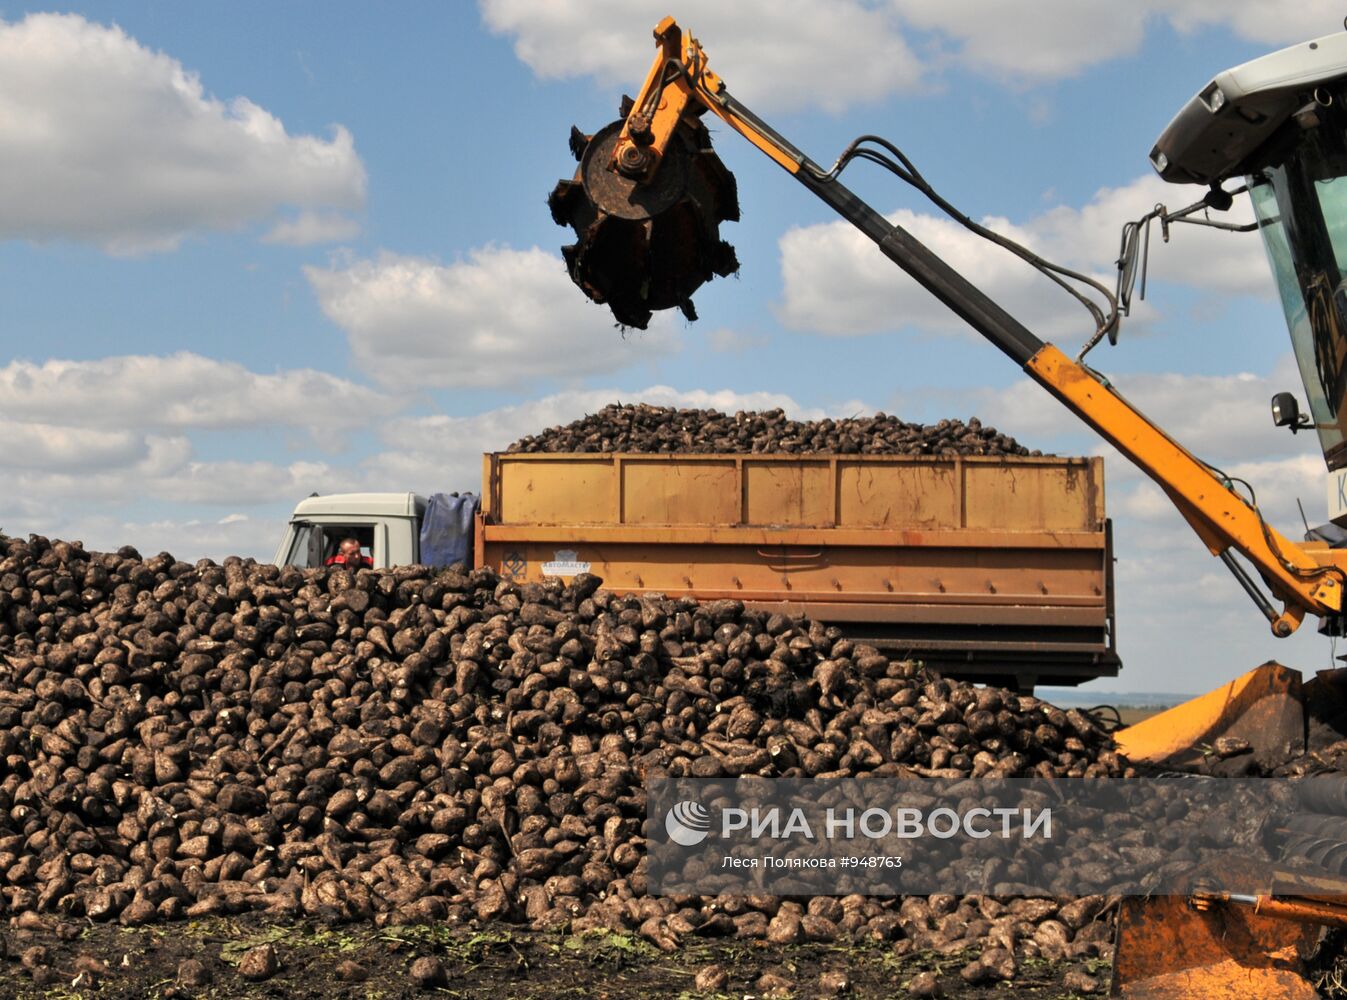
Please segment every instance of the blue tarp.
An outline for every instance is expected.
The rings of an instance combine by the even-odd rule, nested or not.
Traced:
[[[424,514],[420,538],[420,560],[422,564],[432,566],[447,566],[456,563],[471,564],[473,540],[473,518],[478,505],[477,497],[470,493],[459,495],[436,493],[430,497]]]

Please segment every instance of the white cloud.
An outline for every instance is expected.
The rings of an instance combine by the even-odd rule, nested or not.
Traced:
[[[446,265],[424,258],[385,253],[375,259],[303,269],[326,315],[345,331],[357,364],[383,385],[403,387],[505,387],[521,389],[536,381],[606,373],[651,360],[676,348],[669,317],[658,318],[649,331],[618,333],[606,308],[589,303],[572,285],[560,257],[537,248],[519,250],[503,247],[478,248],[459,261]]]
[[[1032,7],[996,2],[951,3],[946,0],[890,0],[891,5],[912,28],[938,33],[954,45],[953,58],[974,71],[1019,78],[1047,80],[1073,76],[1100,62],[1136,52],[1145,33],[1145,17],[1134,5],[1090,0],[1037,0]]]
[[[1268,3],[1264,0],[1232,0],[1218,4],[1205,0],[1134,0],[1126,5],[1106,0],[1039,0],[1030,8],[988,0],[952,4],[943,0],[890,0],[890,5],[910,28],[932,33],[948,45],[946,57],[975,72],[1033,82],[1074,77],[1103,62],[1137,53],[1149,27],[1160,22],[1186,34],[1208,28],[1227,29],[1242,39],[1271,46],[1299,42],[1339,31],[1342,23],[1342,8],[1331,0],[1305,0],[1292,6]],[[1198,70],[1210,76],[1227,67],[1215,65]],[[1005,44],[1013,36],[1015,45]]]
[[[197,75],[170,56],[146,48],[119,28],[92,23],[77,15],[32,14],[17,22],[0,22],[0,162],[4,162],[4,182],[0,187],[0,239],[87,241],[117,254],[171,249],[190,233],[206,230],[233,230],[271,218],[280,207],[351,210],[364,203],[365,174],[349,131],[336,125],[330,138],[288,134],[282,121],[244,97],[222,102],[207,93]]]
[[[1099,189],[1084,207],[1057,206],[1026,224],[1045,256],[1070,264],[1108,270],[1111,285],[1122,225],[1150,211],[1156,204],[1163,204],[1172,212],[1199,201],[1206,190],[1200,186],[1167,184],[1154,174],[1144,174],[1125,186]],[[1149,281],[1154,284],[1180,284],[1209,291],[1240,293],[1272,298],[1276,292],[1259,235],[1255,233],[1234,233],[1186,223],[1172,224],[1170,243],[1163,242],[1158,222],[1151,226]],[[1245,226],[1255,220],[1248,195],[1240,195],[1228,212],[1206,214],[1213,221]]]
[[[205,556],[220,561],[231,555],[252,557],[260,561],[270,561],[274,555],[286,521],[284,517],[268,518],[233,514],[217,520],[190,518],[185,520],[159,519],[147,522],[124,522],[116,524],[111,530],[101,530],[97,522],[86,525],[85,532],[96,531],[95,537],[134,539],[143,556],[166,550],[181,559],[194,561]]]
[[[80,427],[175,430],[243,428],[280,425],[305,429],[329,441],[333,432],[361,428],[402,408],[404,403],[374,389],[314,369],[290,369],[271,374],[253,372],[238,363],[207,358],[188,351],[169,355],[125,355],[86,361],[51,359],[40,364],[15,360],[0,369],[0,415],[12,420]]]
[[[783,298],[777,315],[789,328],[839,335],[870,334],[901,328],[928,331],[967,331],[965,324],[881,253],[876,245],[848,223],[839,221],[789,229],[780,239]],[[1158,201],[1175,211],[1201,198],[1201,188],[1165,184],[1156,177],[1144,176],[1121,188],[1101,188],[1084,208],[1057,206],[1021,224],[997,217],[983,218],[982,224],[1054,262],[1088,273],[1112,288],[1121,226],[1150,211]],[[1018,258],[945,217],[902,209],[887,216],[966,276],[1042,338],[1080,341],[1094,329],[1089,315],[1070,298]],[[1272,296],[1274,289],[1257,235],[1235,234],[1192,225],[1174,225],[1172,242],[1164,244],[1155,225],[1150,246],[1149,287],[1180,283],[1204,290]],[[1243,197],[1220,220],[1242,224],[1252,220],[1252,209]],[[1131,325],[1145,321],[1148,306],[1134,298]]]
[[[354,238],[360,231],[360,224],[353,219],[337,213],[306,211],[293,218],[279,221],[262,238],[262,242],[290,246],[303,246],[344,241]]]
[[[1031,85],[1078,76],[1101,63],[1136,54],[1148,31],[1161,24],[1186,33],[1208,28],[1226,29],[1243,39],[1274,47],[1339,31],[1343,12],[1333,0],[1306,0],[1291,7],[1258,0],[1234,0],[1216,5],[1207,0],[1140,0],[1126,5],[1107,0],[1040,0],[1030,7],[993,0],[886,0],[833,0],[825,5],[798,0],[741,0],[733,5],[706,0],[685,0],[678,12],[679,23],[705,43],[712,68],[722,76],[732,92],[752,106],[773,111],[820,107],[831,111],[929,87],[950,64],[995,78]],[[669,10],[657,0],[556,0],[542,5],[524,0],[478,0],[486,27],[513,40],[516,55],[542,79],[592,77],[605,86],[622,86],[634,93],[654,55],[649,30]],[[1214,65],[1198,71],[1211,74],[1227,67]]]
[[[10,446],[0,450],[0,474],[7,485],[0,500],[0,525],[45,525],[133,504],[173,505],[236,510],[223,523],[249,515],[238,510],[271,504],[290,504],[314,491],[479,489],[481,454],[504,449],[517,438],[578,418],[616,401],[729,410],[783,408],[795,416],[818,417],[824,412],[800,407],[790,396],[773,392],[681,391],[670,388],[573,390],[468,416],[397,416],[406,402],[322,372],[295,369],[265,376],[235,364],[184,353],[167,357],[131,356],[88,361],[13,362],[0,370],[0,437]],[[205,430],[275,430],[288,425],[310,431],[321,448],[331,448],[337,431],[377,427],[383,447],[342,460],[317,455],[290,462],[225,456],[200,457],[190,435]],[[840,416],[871,408],[850,400],[829,412]]]
[[[924,331],[966,331],[964,323],[881,253],[877,247],[848,222],[834,222],[790,229],[779,239],[783,293],[777,316],[787,328],[833,335],[873,334],[898,329]],[[1041,336],[1082,339],[1092,329],[1088,315],[1062,294],[1053,295],[1052,286],[1019,259],[969,233],[954,222],[904,209],[890,214],[888,220],[910,232],[955,269],[976,281],[976,285]],[[982,220],[1013,239],[1033,245],[1030,232],[1000,220]]]
[[[312,492],[334,492],[365,488],[365,479],[352,476],[326,461],[300,461],[284,464],[262,461],[225,460],[188,463],[154,485],[154,496],[175,502],[213,506],[244,506],[288,501],[292,503]]]
[[[57,512],[97,509],[133,502],[242,505],[291,501],[314,490],[343,488],[361,473],[345,464],[310,459],[286,463],[198,457],[189,434],[202,431],[249,431],[248,444],[255,446],[260,436],[292,427],[306,432],[321,451],[344,448],[346,434],[366,429],[404,410],[408,402],[324,372],[300,368],[262,375],[239,365],[185,352],[169,356],[124,356],[85,361],[12,362],[0,369],[0,471],[6,485],[0,508],[0,522],[45,520]]]
[[[1297,498],[1304,504],[1306,518],[1313,524],[1325,521],[1323,502],[1325,467],[1320,455],[1316,453],[1232,463],[1221,468],[1227,475],[1243,480],[1254,488],[1260,511],[1269,524],[1275,525],[1288,537],[1297,539],[1304,533]],[[1166,522],[1179,518],[1174,505],[1157,486],[1148,480],[1141,480],[1129,489],[1114,489],[1117,500],[1111,505],[1114,511],[1136,519],[1151,522]],[[1124,468],[1120,457],[1109,465],[1110,469]],[[1109,478],[1127,481],[1140,477],[1137,474]],[[1240,484],[1239,494],[1248,498],[1247,490]]]
[[[482,453],[505,450],[514,441],[595,412],[612,403],[643,403],[680,408],[711,408],[726,412],[781,408],[794,419],[817,419],[827,416],[839,417],[876,410],[859,401],[849,401],[824,409],[803,407],[788,395],[769,391],[741,392],[730,390],[681,390],[659,385],[637,390],[602,389],[567,391],[465,417],[436,416],[406,417],[392,421],[382,430],[386,449],[368,461],[375,479],[387,483],[386,489],[439,490],[479,490]]]
[[[1291,435],[1286,429],[1273,427],[1268,402],[1276,391],[1292,390],[1302,397],[1300,378],[1292,355],[1287,353],[1266,376],[1247,373],[1224,375],[1164,373],[1136,373],[1111,376],[1112,383],[1136,408],[1192,452],[1207,461],[1225,465],[1255,457],[1282,457],[1296,453],[1317,454],[1317,439],[1311,434]],[[1103,453],[1104,446],[1083,422],[1037,384],[1024,377],[1004,389],[975,391],[968,405],[1004,431],[1042,448],[1076,447]]]
[[[147,437],[147,454],[140,460],[123,465],[71,470],[31,469],[2,462],[7,489],[27,504],[36,502],[66,506],[85,511],[107,508],[134,502],[193,504],[211,508],[294,502],[313,491],[330,492],[367,489],[370,481],[358,466],[354,472],[322,461],[302,461],[285,464],[263,461],[222,460],[204,461],[193,460],[190,442],[181,438],[166,439]],[[0,516],[8,506],[44,520],[52,511],[33,510],[7,499]]]
[[[923,74],[922,64],[904,39],[897,19],[880,5],[859,0],[832,0],[824,5],[806,0],[683,0],[678,9],[679,23],[705,43],[711,67],[724,76],[730,91],[750,105],[767,110],[816,108],[834,112],[858,103],[877,102],[893,92],[916,90]],[[552,0],[544,5],[529,0],[478,0],[483,20],[491,31],[513,38],[515,54],[542,79],[593,77],[606,86],[623,87],[634,96],[655,54],[650,30],[670,11],[664,0]]]
[[[86,503],[96,498],[97,502],[133,497],[142,482],[151,496],[150,484],[161,482],[185,466],[191,458],[191,446],[186,437],[130,434],[130,447],[116,436],[111,440],[102,439],[98,432],[77,428],[59,428],[74,442],[67,449],[77,457],[67,461],[34,458],[17,449],[6,448],[0,454],[0,470],[7,485],[2,497],[5,509],[20,509],[31,515],[50,514],[52,502]],[[38,437],[33,431],[16,434],[20,441],[25,436]]]
[[[147,456],[148,445],[141,436],[128,431],[67,427],[44,423],[33,423],[10,420],[0,415],[0,441],[4,442],[0,467],[46,470],[65,470],[74,471],[129,464]]]
[[[945,45],[944,58],[972,71],[1027,84],[1075,77],[1103,62],[1136,54],[1151,26],[1163,23],[1185,34],[1209,28],[1226,29],[1245,40],[1272,46],[1307,40],[1341,30],[1342,10],[1331,0],[1306,0],[1293,6],[1274,4],[1261,0],[1233,0],[1217,4],[1206,0],[1134,0],[1126,5],[1106,0],[1039,0],[1030,8],[988,0],[952,4],[943,0],[890,0],[890,5],[910,28],[931,34]],[[1197,70],[1212,75],[1228,67],[1213,65]]]
[[[1294,4],[1277,4],[1259,0],[1229,0],[1216,4],[1206,0],[1150,0],[1154,7],[1165,14],[1173,26],[1180,31],[1191,32],[1207,27],[1224,27],[1246,40],[1269,44],[1291,44],[1341,31],[1343,21],[1342,5],[1334,0],[1299,0]]]
[[[825,410],[800,406],[792,397],[775,392],[681,391],[664,385],[635,390],[603,389],[565,392],[464,417],[428,416],[398,418],[379,424],[383,447],[345,464],[320,459],[290,462],[196,459],[188,437],[153,435],[99,438],[94,430],[57,428],[52,432],[68,435],[72,441],[52,459],[33,461],[13,449],[0,453],[0,472],[8,488],[0,494],[0,526],[13,533],[35,532],[85,540],[90,547],[113,548],[130,543],[149,553],[164,548],[185,558],[230,553],[271,556],[286,511],[310,492],[480,490],[482,453],[505,449],[516,439],[578,418],[614,402],[642,402],[679,407],[714,408],[727,411],[781,408],[793,417],[807,419],[874,411],[863,403],[851,400]],[[115,511],[148,504],[157,510],[184,506],[191,511],[231,510],[229,515],[150,519],[120,516]],[[122,455],[118,450],[138,446],[141,453]]]

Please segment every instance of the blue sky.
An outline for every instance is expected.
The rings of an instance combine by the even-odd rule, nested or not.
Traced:
[[[6,305],[0,331],[0,527],[179,555],[272,555],[287,509],[313,489],[475,489],[483,452],[620,398],[736,409],[779,404],[803,416],[885,410],[914,420],[981,415],[1034,448],[1107,456],[1109,505],[1117,526],[1120,643],[1127,667],[1112,689],[1198,691],[1274,656],[1308,671],[1328,665],[1329,647],[1311,631],[1281,643],[1161,497],[993,350],[967,333],[767,159],[721,129],[717,149],[738,178],[744,222],[727,228],[744,270],[698,293],[699,323],[667,317],[626,341],[565,281],[544,196],[573,167],[565,143],[572,122],[591,132],[614,117],[619,95],[639,86],[663,2],[483,0],[481,4],[190,5],[146,2],[0,11],[0,296]],[[1214,72],[1288,43],[1341,29],[1337,5],[1236,3],[1054,1],[1031,5],[891,0],[689,2],[672,11],[697,32],[730,88],[818,161],[828,163],[855,133],[880,132],[900,144],[950,200],[1048,254],[1108,277],[1120,224],[1163,198],[1174,208],[1198,196],[1152,179],[1145,155],[1170,117]],[[1272,430],[1265,405],[1273,390],[1300,388],[1261,249],[1254,239],[1178,229],[1173,245],[1153,248],[1150,296],[1115,347],[1092,357],[1164,425],[1210,460],[1248,473],[1275,522],[1294,534],[1297,496],[1321,518],[1323,464],[1311,441]],[[1087,318],[1017,263],[954,230],[914,193],[862,163],[847,183],[937,248],[1040,332],[1069,347],[1087,332]]]

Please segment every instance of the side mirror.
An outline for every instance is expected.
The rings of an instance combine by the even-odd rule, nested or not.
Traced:
[[[1301,429],[1313,426],[1312,422],[1309,417],[1300,413],[1298,401],[1294,394],[1289,392],[1281,392],[1274,395],[1271,400],[1271,409],[1274,425],[1278,427],[1287,427],[1294,433]]]

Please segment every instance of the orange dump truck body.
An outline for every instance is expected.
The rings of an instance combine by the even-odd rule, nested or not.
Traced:
[[[613,591],[738,599],[760,607],[809,614],[867,642],[928,661],[950,674],[1030,687],[1037,683],[1074,684],[1119,671],[1114,635],[1111,534],[1105,514],[1103,463],[1101,458],[809,455],[504,454],[484,456],[483,497],[476,536],[476,561],[522,582],[592,571]]]

